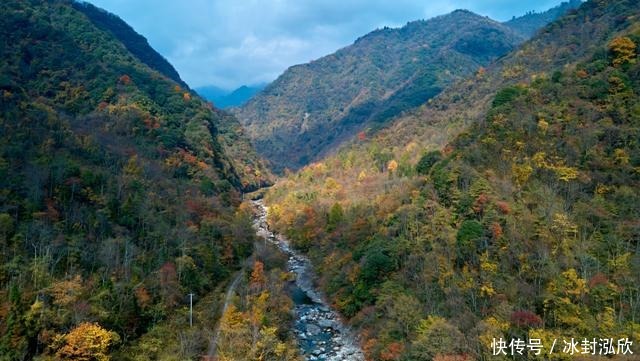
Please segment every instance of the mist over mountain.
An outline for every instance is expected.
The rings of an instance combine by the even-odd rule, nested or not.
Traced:
[[[200,87],[195,89],[198,93],[206,99],[214,103],[215,106],[224,109],[232,107],[236,107],[244,105],[247,102],[256,94],[265,88],[267,84],[261,84],[257,85],[249,86],[244,85],[232,91],[229,91],[213,86]]]

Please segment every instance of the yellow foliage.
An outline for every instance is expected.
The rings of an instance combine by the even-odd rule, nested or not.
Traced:
[[[109,347],[119,342],[120,338],[117,333],[106,330],[96,323],[88,323],[86,322],[79,325],[68,333],[62,336],[58,336],[55,342],[61,345],[56,352],[56,356],[65,360],[91,361],[95,360],[102,361],[108,361],[110,358],[107,353]]]
[[[337,190],[341,188],[341,185],[333,178],[331,177],[327,177],[329,178],[326,178],[324,185],[325,190],[330,192],[331,191]]]
[[[79,275],[77,275],[73,278],[68,280],[60,281],[55,283],[50,287],[49,292],[53,298],[53,303],[59,306],[66,307],[70,306],[78,300],[80,296],[83,289],[81,279]]]
[[[636,45],[630,38],[626,37],[615,37],[609,44],[609,48],[614,55],[613,65],[617,67],[624,64],[629,63],[635,63],[636,51]]]
[[[553,169],[557,175],[559,180],[566,182],[570,182],[569,181],[577,178],[579,173],[577,169],[572,167],[560,166],[554,166]]]
[[[543,119],[544,118],[540,118],[538,122],[538,129],[539,129],[541,133],[545,134],[547,132],[549,125],[550,124]]]
[[[360,172],[357,179],[359,183],[360,182],[361,182],[365,180],[367,175],[366,174],[364,170]]]
[[[528,180],[533,171],[533,168],[528,164],[513,164],[512,167],[512,172],[515,180],[518,185],[521,186]]]
[[[494,289],[491,284],[492,283],[485,283],[480,286],[480,295],[483,296],[490,297],[494,295],[496,293]]]
[[[480,266],[483,273],[491,274],[495,274],[497,272],[498,268],[498,267],[497,263],[491,262],[488,255],[488,252],[485,252],[481,255],[480,260]]]
[[[574,296],[581,296],[587,292],[586,281],[578,276],[575,269],[572,268],[562,273],[563,278],[565,279],[564,286],[566,287],[564,290],[566,294]]]
[[[618,148],[614,150],[614,157],[617,164],[622,165],[627,165],[629,162],[630,158],[628,154],[624,149]]]
[[[139,176],[142,174],[142,170],[140,166],[139,167],[139,163],[137,155],[132,155],[129,159],[127,163],[124,168],[124,171],[125,175],[132,176],[134,177]]]
[[[532,162],[533,161],[535,166],[539,168],[546,168],[549,166],[546,160],[546,153],[544,152],[536,152],[532,158]]]

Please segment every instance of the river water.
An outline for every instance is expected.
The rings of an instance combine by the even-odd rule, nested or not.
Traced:
[[[269,230],[267,223],[267,208],[261,199],[253,201],[256,211],[254,226],[259,237],[263,237],[288,256],[287,269],[296,275],[295,285],[291,294],[295,304],[295,320],[294,330],[301,350],[307,360],[312,361],[364,361],[364,356],[355,337],[349,328],[343,324],[336,311],[331,308],[323,295],[314,285],[314,275],[310,260],[290,247],[289,243],[284,237]]]

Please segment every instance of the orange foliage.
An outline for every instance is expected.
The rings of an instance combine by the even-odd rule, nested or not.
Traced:
[[[497,239],[501,237],[503,233],[503,230],[500,224],[496,222],[495,222],[491,225],[491,229],[492,233],[494,239]]]
[[[266,277],[264,273],[264,266],[263,262],[256,260],[251,274],[250,283],[251,288],[258,290],[263,288],[266,283]]]
[[[376,338],[370,338],[364,343],[363,350],[368,360],[372,359],[371,357],[376,347],[378,342]]]
[[[145,118],[144,120],[143,118],[143,122],[147,128],[148,129],[158,129],[160,126],[156,119],[150,118]]]
[[[127,74],[123,75],[119,78],[119,82],[125,85],[129,85],[130,84],[132,80],[131,79]]]
[[[191,95],[189,93],[185,92],[184,94],[183,92],[183,100],[187,102],[191,100]]]
[[[140,307],[144,309],[145,308],[149,305],[151,301],[151,297],[147,291],[144,287],[139,287],[134,290],[137,303]]]
[[[381,360],[388,361],[399,360],[400,356],[401,356],[404,349],[404,345],[402,343],[396,342],[392,342],[394,343],[389,344],[386,349],[381,352],[380,356]]]
[[[391,172],[395,172],[397,170],[398,164],[395,160],[391,160],[388,164],[387,169]]]
[[[576,72],[576,74],[579,78],[583,79],[588,77],[588,73],[585,70],[581,69]]]
[[[198,160],[196,156],[191,153],[186,151],[182,149],[179,150],[181,151],[179,151],[182,156],[183,159],[187,164],[192,165],[196,165]]]
[[[500,212],[501,213],[505,215],[510,213],[510,207],[508,203],[503,201],[499,201],[495,203],[497,207]]]

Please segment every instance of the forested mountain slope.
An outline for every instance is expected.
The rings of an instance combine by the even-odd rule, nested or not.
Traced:
[[[239,124],[232,116],[220,112],[188,90],[136,58],[114,34],[95,25],[72,1],[26,1],[10,0],[0,3],[0,249],[0,360],[25,360],[40,355],[47,359],[102,359],[112,349],[125,345],[182,308],[192,292],[196,299],[225,281],[252,249],[253,234],[249,211],[237,210],[242,190],[265,184],[267,173],[239,130]],[[182,359],[197,358],[206,346],[203,333],[185,333],[186,327],[161,334],[163,347],[155,352],[172,352]]]
[[[109,32],[114,36],[136,57],[151,68],[157,71],[178,83],[183,87],[187,88],[187,84],[181,79],[178,73],[175,69],[165,58],[149,45],[147,39],[138,33],[130,26],[116,15],[99,8],[87,2],[81,1],[74,1],[72,4],[74,8],[84,13],[95,26],[105,31]]]
[[[637,47],[640,42],[640,3],[631,0],[589,1],[547,27],[514,52],[469,79],[453,86],[428,104],[376,134],[363,134],[349,147],[282,180],[267,195],[272,226],[286,234],[318,264],[321,283],[333,301],[360,331],[365,349],[371,359],[390,360],[475,359],[508,359],[492,355],[491,341],[495,338],[541,339],[547,353],[555,340],[606,338],[640,338],[640,247],[639,240],[640,138],[640,67]],[[549,358],[564,359],[571,357],[560,352]],[[617,359],[633,359],[628,353]]]
[[[323,155],[362,129],[369,127],[379,128],[390,118],[423,103],[440,92],[448,84],[472,73],[514,48],[523,38],[504,25],[467,11],[458,10],[450,14],[424,21],[411,22],[399,29],[379,29],[357,40],[354,44],[308,64],[293,66],[235,113],[246,128],[259,153],[269,159],[276,170],[287,168],[296,169]]]
[[[564,15],[570,10],[578,7],[582,4],[582,0],[568,0],[570,1],[564,2],[557,6],[541,13],[531,12],[522,16],[516,17],[504,23],[506,25],[524,36],[528,38],[534,35],[538,30],[542,28],[547,24],[554,21]]]

